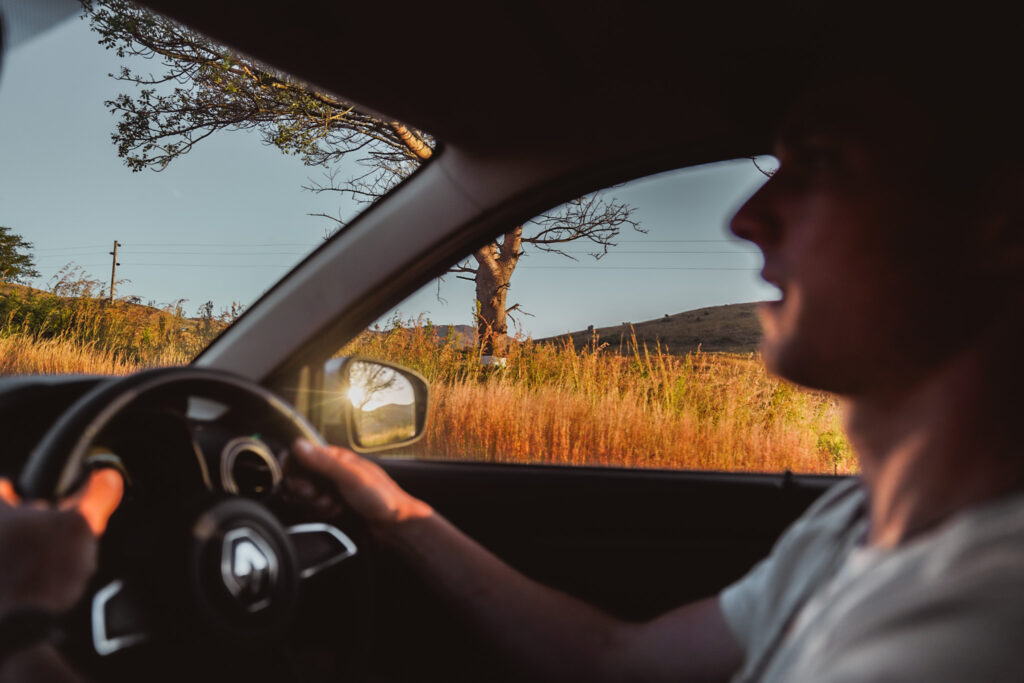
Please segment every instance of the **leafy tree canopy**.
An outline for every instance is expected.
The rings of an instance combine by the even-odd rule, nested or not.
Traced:
[[[35,267],[34,259],[30,251],[34,245],[26,241],[9,227],[0,226],[0,281],[11,283],[24,283],[28,280],[40,276]]]
[[[336,192],[365,204],[376,200],[433,155],[435,143],[429,134],[396,121],[384,120],[362,112],[349,103],[215,43],[181,25],[126,0],[84,0],[87,16],[102,45],[125,58],[144,58],[157,73],[145,72],[126,64],[114,77],[133,87],[106,104],[119,121],[112,137],[120,156],[132,170],[161,170],[211,134],[223,130],[257,130],[264,142],[325,170],[325,181],[306,188],[316,192]],[[644,232],[633,216],[633,207],[599,193],[569,203],[524,225],[515,226],[450,271],[476,283],[478,331],[485,355],[500,355],[507,328],[506,316],[520,307],[506,305],[511,277],[526,248],[573,257],[561,245],[577,241],[589,244],[593,258],[603,257],[625,227]],[[355,158],[362,167],[355,175],[339,178],[338,163],[344,158]],[[320,213],[341,227],[343,218]],[[147,63],[132,59],[131,65]]]
[[[360,199],[373,200],[431,156],[434,140],[424,132],[362,113],[349,103],[249,58],[239,55],[171,20],[126,0],[87,0],[83,3],[92,28],[100,37],[100,43],[123,58],[144,58],[126,63],[114,77],[138,87],[134,93],[125,93],[105,103],[120,120],[112,137],[124,162],[133,170],[162,170],[174,159],[188,153],[199,141],[220,130],[256,130],[265,142],[314,166],[329,167],[347,155],[355,154],[366,169],[366,176],[348,181],[353,195]],[[140,71],[140,64],[157,71]]]

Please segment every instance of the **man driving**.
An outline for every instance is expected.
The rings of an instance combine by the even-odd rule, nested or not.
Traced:
[[[340,505],[364,519],[380,541],[418,571],[532,679],[572,680],[901,681],[1019,680],[1022,667],[1018,641],[1024,630],[1024,472],[1012,413],[1019,371],[1009,366],[1021,329],[1013,312],[1024,302],[1024,239],[1019,146],[987,144],[1017,135],[1012,111],[990,119],[962,105],[986,90],[968,74],[944,74],[951,83],[905,87],[913,72],[866,67],[809,89],[784,120],[775,145],[781,168],[734,216],[732,230],[764,252],[764,278],[782,291],[781,300],[761,307],[762,353],[770,370],[792,381],[842,396],[849,437],[857,450],[862,476],[831,489],[781,537],[769,557],[718,595],[677,608],[648,623],[626,623],[520,574],[402,489],[375,463],[344,449],[297,442],[285,482],[291,495],[327,515]],[[9,484],[0,482],[0,615],[67,609],[80,595],[94,566],[95,538],[121,498],[118,475],[96,473],[81,495],[56,507],[21,502]],[[27,642],[24,649],[5,652],[0,676],[13,681],[72,675],[48,646]],[[949,86],[958,89],[961,105],[941,99]],[[949,310],[961,317],[950,326]]]
[[[763,278],[780,288],[781,300],[761,306],[762,354],[769,370],[797,383],[838,394],[863,475],[834,487],[783,535],[767,559],[718,595],[671,611],[648,623],[625,623],[518,573],[402,489],[376,464],[346,450],[299,443],[288,484],[295,495],[328,510],[337,496],[513,660],[533,677],[558,680],[915,681],[1020,680],[1024,667],[1018,641],[1024,632],[1024,474],[1013,414],[1020,372],[1010,366],[1021,326],[1016,312],[1024,302],[1024,228],[1017,109],[996,97],[1006,84],[957,67],[917,69],[911,63],[901,70],[887,64],[863,65],[806,91],[778,131],[775,152],[781,167],[732,219],[733,233],[756,244],[764,254]],[[920,73],[939,73],[931,83]]]

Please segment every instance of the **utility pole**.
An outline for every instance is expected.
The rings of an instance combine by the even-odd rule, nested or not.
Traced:
[[[112,304],[114,300],[114,293],[116,277],[116,268],[120,265],[117,259],[117,255],[118,247],[121,246],[119,242],[115,240],[113,244],[113,251],[108,253],[113,256],[112,263],[112,268],[109,300]]]

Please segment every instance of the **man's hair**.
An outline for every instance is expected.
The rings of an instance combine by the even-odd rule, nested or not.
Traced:
[[[872,40],[860,35],[860,42],[854,42],[852,36],[823,47],[814,57],[804,88],[822,87],[856,79],[866,83],[875,80],[901,94],[920,111],[932,135],[929,156],[924,162],[940,188],[961,198],[978,197],[994,179],[1007,173],[1024,173],[1024,99],[1020,91],[1021,55],[994,36],[992,44],[982,45],[969,41],[916,36],[906,41],[891,33]]]

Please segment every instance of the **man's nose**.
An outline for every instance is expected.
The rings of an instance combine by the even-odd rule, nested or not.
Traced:
[[[779,219],[771,198],[772,190],[769,186],[773,184],[770,179],[752,196],[741,206],[730,222],[730,231],[739,238],[750,241],[762,247],[777,240],[779,235]]]

